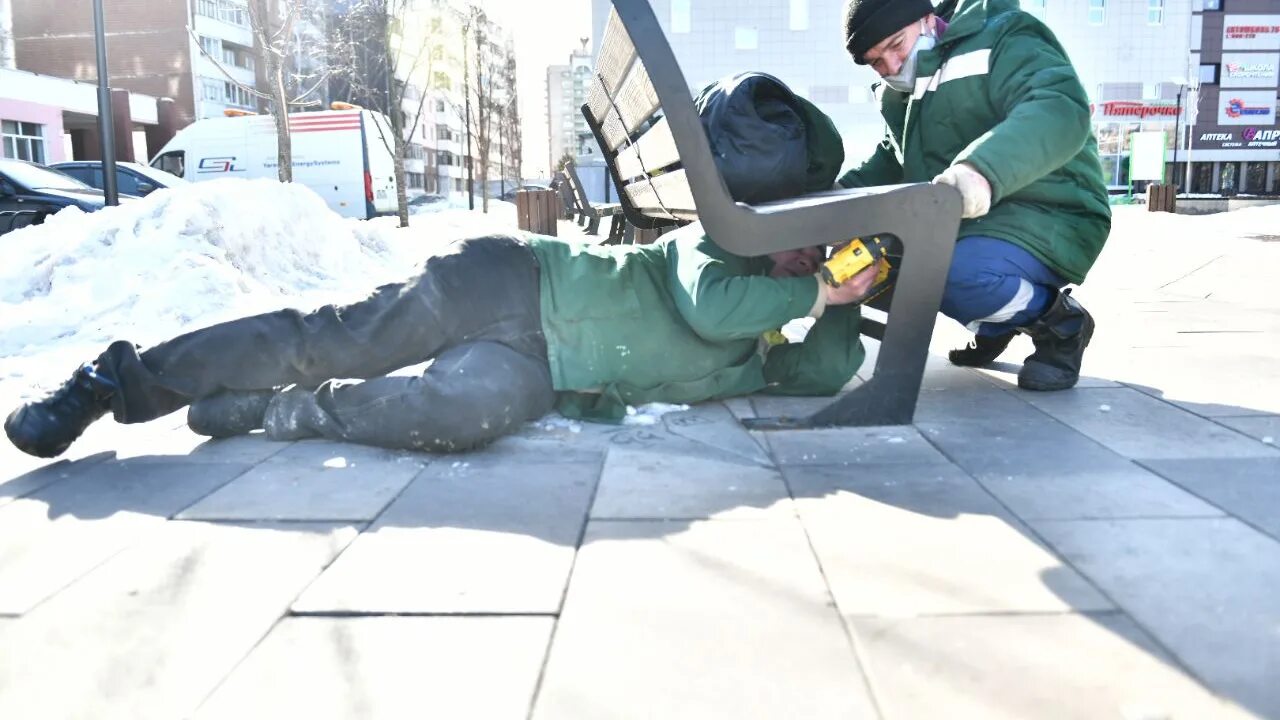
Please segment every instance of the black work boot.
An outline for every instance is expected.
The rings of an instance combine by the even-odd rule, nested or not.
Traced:
[[[252,390],[248,391],[227,391],[197,400],[188,408],[187,425],[196,434],[217,438],[224,438],[247,434],[263,427],[263,419],[268,405],[275,394],[275,390]]]
[[[1067,389],[1075,386],[1078,380],[1083,354],[1089,343],[1095,327],[1094,320],[1078,301],[1070,295],[1070,290],[1062,290],[1045,314],[1022,330],[1034,340],[1035,352],[1025,360],[1018,377],[1018,385],[1026,390],[1049,391]]]
[[[44,399],[24,404],[9,415],[4,424],[5,432],[14,446],[26,453],[43,458],[51,458],[61,454],[81,435],[90,424],[106,414],[110,407],[110,399],[117,388],[115,381],[101,373],[91,364],[85,364],[75,372],[71,378],[52,394]]]
[[[948,354],[949,361],[954,365],[965,367],[986,367],[995,361],[1003,352],[1018,333],[1012,331],[1006,334],[996,335],[976,335],[965,348],[952,349]]]

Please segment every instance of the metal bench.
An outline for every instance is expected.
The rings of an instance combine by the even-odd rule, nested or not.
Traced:
[[[619,203],[592,203],[586,194],[585,189],[577,173],[575,164],[570,161],[565,166],[563,171],[574,196],[577,211],[581,220],[585,219],[587,223],[587,233],[598,234],[601,218],[607,217],[611,218],[611,222],[609,234],[604,242],[606,244],[615,244],[623,241],[625,220]]]
[[[605,157],[627,222],[645,230],[698,220],[711,240],[732,253],[749,256],[876,235],[894,238],[902,254],[895,287],[874,304],[888,311],[886,323],[863,318],[863,333],[882,342],[872,379],[808,417],[755,418],[743,422],[754,429],[802,428],[841,425],[891,425],[912,423],[932,334],[957,233],[961,207],[960,195],[953,188],[922,183],[824,192],[753,206],[733,201],[712,156],[687,83],[647,0],[613,0],[614,9],[608,20],[587,100],[581,109]]]

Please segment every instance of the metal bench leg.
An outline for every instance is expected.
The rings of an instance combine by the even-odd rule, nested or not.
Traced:
[[[612,216],[608,244],[617,244],[622,242],[623,238],[624,217],[620,214]]]
[[[586,232],[593,235],[597,234],[599,230],[600,218],[598,215],[591,216],[587,227]]]
[[[939,309],[955,242],[955,225],[940,221],[936,226],[916,225],[921,234],[903,239],[904,256],[889,310],[889,316],[873,376],[868,382],[810,416],[802,418],[785,417],[744,419],[742,424],[750,429],[763,430],[845,426],[903,425],[912,423],[928,354],[928,348]]]

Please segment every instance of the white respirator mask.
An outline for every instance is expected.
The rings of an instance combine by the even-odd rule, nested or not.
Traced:
[[[916,78],[916,71],[919,53],[933,49],[937,43],[937,38],[933,35],[927,35],[928,27],[922,18],[921,23],[921,32],[914,44],[908,56],[904,61],[896,74],[883,77],[884,82],[891,88],[900,92],[909,93],[913,92]]]

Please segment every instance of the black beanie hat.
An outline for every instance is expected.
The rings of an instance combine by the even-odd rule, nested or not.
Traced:
[[[862,56],[881,41],[915,21],[935,12],[931,0],[848,0],[846,7],[845,30],[846,48],[857,64],[865,64]]]

